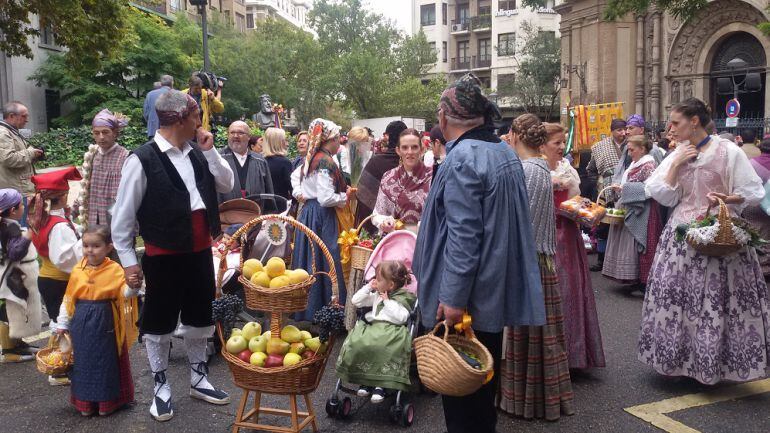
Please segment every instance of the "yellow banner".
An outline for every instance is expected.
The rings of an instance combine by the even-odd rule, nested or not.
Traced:
[[[575,115],[577,137],[576,144],[576,150],[579,151],[588,149],[597,142],[609,136],[610,132],[610,126],[612,119],[624,119],[623,107],[623,103],[619,102],[612,103],[589,105],[580,105],[575,107]]]

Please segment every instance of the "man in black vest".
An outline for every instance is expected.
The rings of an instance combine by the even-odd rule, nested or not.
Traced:
[[[231,191],[219,194],[219,202],[261,194],[273,194],[272,180],[267,163],[263,156],[248,149],[248,143],[250,136],[249,126],[244,121],[235,121],[228,127],[228,147],[221,150],[220,153],[235,174],[235,185]]]
[[[213,146],[213,135],[201,127],[199,110],[194,98],[179,91],[170,90],[159,97],[155,106],[160,126],[153,139],[137,149],[125,161],[112,219],[113,239],[129,284],[133,288],[138,288],[146,275],[146,295],[140,326],[144,339],[155,384],[150,413],[156,420],[167,421],[173,416],[170,387],[166,377],[171,336],[181,315],[179,333],[184,339],[191,368],[190,396],[215,404],[227,404],[231,400],[226,393],[213,387],[207,379],[206,354],[206,340],[214,331],[211,303],[215,295],[215,284],[210,240],[220,232],[217,194],[232,191],[234,180],[233,172]],[[146,246],[140,269],[133,246],[133,231],[137,221]],[[197,145],[191,142],[197,135]]]

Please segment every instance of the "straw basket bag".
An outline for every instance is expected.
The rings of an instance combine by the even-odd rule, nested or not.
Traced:
[[[68,333],[58,334],[59,333],[50,336],[47,346],[36,353],[36,359],[37,369],[42,373],[49,375],[61,375],[70,371],[74,364],[74,358],[72,350],[72,343],[71,338]],[[62,350],[61,339],[65,340],[70,350]]]
[[[303,311],[307,308],[308,294],[317,277],[315,258],[315,248],[311,249],[313,256],[312,267],[313,273],[303,282],[278,288],[267,288],[255,284],[243,276],[242,271],[244,260],[241,254],[239,267],[240,275],[237,280],[244,286],[245,303],[248,308],[263,311],[273,311],[290,312]],[[264,215],[247,222],[233,235],[231,239],[239,239],[246,243],[246,237],[250,230],[257,225],[270,220],[278,220],[292,225],[304,232],[308,237],[318,239],[308,228],[292,218],[278,215]],[[319,239],[318,243],[323,254],[329,254],[327,247]],[[333,262],[329,258],[329,264]]]
[[[488,349],[476,339],[470,327],[465,331],[465,335],[455,334],[450,335],[445,321],[437,323],[432,333],[414,339],[414,348],[417,360],[418,373],[421,381],[424,385],[435,392],[443,395],[459,397],[474,393],[491,378],[494,366],[494,361]],[[473,368],[459,356],[455,347],[476,355],[483,365],[483,369],[479,370]],[[434,335],[443,327],[443,338]]]
[[[285,395],[310,393],[316,389],[323,374],[329,354],[335,341],[332,334],[323,351],[310,358],[302,360],[295,365],[269,368],[259,367],[245,362],[233,354],[226,351],[222,327],[217,323],[217,332],[222,343],[222,355],[227,362],[233,376],[234,384],[243,389],[265,393]],[[280,335],[281,325],[281,313],[297,311],[299,294],[305,298],[303,306],[307,304],[307,290],[315,280],[315,276],[320,275],[330,278],[332,285],[331,305],[338,305],[339,290],[338,281],[331,254],[321,239],[306,226],[289,217],[270,215],[257,218],[246,224],[234,234],[233,238],[236,239],[248,232],[250,228],[268,219],[279,219],[294,226],[320,247],[326,261],[330,264],[328,273],[317,272],[305,283],[278,289],[255,288],[251,283],[247,286],[244,279],[239,279],[244,285],[248,306],[257,305],[256,309],[271,312],[270,328],[272,335]],[[221,287],[226,265],[220,264],[217,281],[218,287]],[[312,266],[315,270],[315,255]],[[247,299],[252,296],[251,305]]]
[[[729,210],[726,205],[721,199],[717,199],[719,211],[717,217],[720,227],[713,243],[703,244],[698,243],[689,235],[686,236],[687,243],[694,249],[700,253],[709,256],[719,257],[731,254],[736,252],[743,248],[736,240],[732,230],[733,225]],[[706,213],[708,215],[713,207],[710,204]]]
[[[356,245],[351,246],[351,269],[364,270],[373,251],[374,250]],[[372,216],[371,215],[361,221],[356,230],[356,233],[360,234],[361,230],[365,223],[371,220]]]

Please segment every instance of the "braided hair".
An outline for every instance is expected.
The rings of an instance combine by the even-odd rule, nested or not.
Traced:
[[[545,126],[542,123],[538,117],[531,113],[527,113],[521,115],[514,119],[510,130],[528,147],[532,149],[538,149],[547,142],[548,137]]]
[[[386,260],[379,263],[376,268],[376,274],[394,283],[394,290],[399,289],[411,283],[411,277],[409,269],[405,266],[403,262],[394,260]]]

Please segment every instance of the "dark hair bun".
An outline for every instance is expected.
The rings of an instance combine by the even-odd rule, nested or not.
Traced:
[[[533,114],[527,113],[517,117],[512,124],[511,129],[526,146],[536,149],[538,148],[547,142],[547,134],[546,129],[539,118]]]

